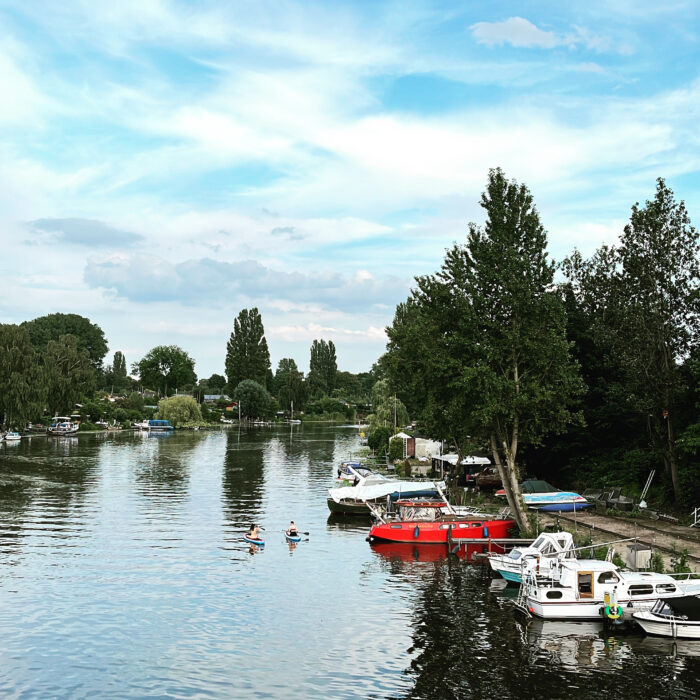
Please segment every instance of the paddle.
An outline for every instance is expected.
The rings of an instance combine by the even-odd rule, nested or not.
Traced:
[[[311,534],[307,531],[297,531],[297,534],[300,535],[304,535],[308,536]],[[282,530],[283,533],[287,534],[287,530]]]

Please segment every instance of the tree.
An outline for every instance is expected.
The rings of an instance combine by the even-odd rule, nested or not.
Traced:
[[[19,425],[41,414],[46,394],[40,358],[33,346],[27,328],[9,324],[0,324],[0,427],[5,428]]]
[[[225,377],[219,374],[213,373],[206,381],[211,394],[222,394],[226,387],[227,382]]]
[[[368,417],[370,425],[370,431],[374,431],[379,427],[385,427],[392,430],[392,435],[395,428],[401,426],[405,426],[409,421],[409,416],[406,408],[400,400],[395,396],[391,392],[388,380],[384,379],[376,382],[372,390],[372,404],[373,412]]]
[[[47,391],[47,402],[50,410],[57,414],[73,410],[75,403],[94,388],[95,372],[88,350],[79,348],[78,338],[71,335],[63,335],[57,340],[49,340],[43,355],[44,372]]]
[[[128,388],[130,381],[128,375],[125,357],[121,351],[116,351],[114,354],[113,363],[105,368],[103,385],[108,391],[119,393]]]
[[[238,402],[240,407],[241,417],[248,419],[264,419],[271,418],[274,414],[274,402],[271,396],[261,384],[252,380],[243,380],[234,388],[233,395],[234,400]]]
[[[590,263],[570,264],[570,276],[578,280],[583,289],[582,297],[589,298],[594,295],[599,309],[596,319],[597,340],[620,364],[621,383],[626,401],[644,422],[654,451],[664,463],[677,502],[683,497],[676,438],[677,400],[682,389],[681,366],[698,342],[700,327],[699,261],[700,243],[683,202],[677,203],[663,179],[658,179],[655,198],[641,207],[638,202],[633,206],[629,224],[625,226],[618,248],[602,248]]]
[[[196,382],[196,375],[194,371],[195,362],[184,350],[177,346],[171,345],[169,346],[157,346],[150,350],[144,358],[133,365],[132,371],[138,374],[140,380],[145,387],[159,391],[164,397],[177,388],[183,388]]]
[[[277,399],[281,407],[286,410],[294,403],[299,410],[302,406],[304,396],[304,388],[303,373],[298,370],[296,363],[292,358],[284,358],[279,361],[274,382]]]
[[[31,341],[35,348],[43,350],[51,340],[56,341],[63,335],[73,335],[77,340],[77,347],[81,350],[87,350],[91,363],[95,370],[99,371],[108,348],[104,333],[98,325],[91,322],[88,318],[75,314],[53,313],[21,324],[29,333]]]
[[[329,395],[334,391],[337,371],[336,351],[333,341],[314,340],[310,350],[310,366],[308,380],[311,394],[316,397],[324,394]]]
[[[198,425],[204,422],[199,405],[193,397],[189,396],[173,396],[159,401],[157,417],[160,419],[168,420],[174,427],[180,427],[190,425]]]
[[[434,437],[450,440],[457,446],[460,463],[466,448],[485,442],[490,446],[512,511],[521,531],[530,530],[519,486],[518,449],[522,444],[539,444],[544,435],[561,431],[567,424],[580,418],[572,404],[583,389],[575,362],[571,359],[565,331],[566,317],[562,302],[553,288],[553,264],[547,260],[546,236],[527,186],[507,181],[501,170],[490,170],[486,193],[482,194],[481,205],[488,214],[484,228],[470,223],[466,245],[456,245],[448,251],[439,273],[417,279],[409,322],[416,327],[398,334],[388,328],[389,340],[405,352],[405,338],[419,342],[412,357],[423,357],[407,370],[420,373],[426,387],[422,420]]]
[[[269,352],[264,333],[262,320],[257,308],[241,310],[234,322],[234,327],[227,344],[227,351],[225,365],[229,389],[233,390],[242,380],[253,380],[267,388],[271,368]]]

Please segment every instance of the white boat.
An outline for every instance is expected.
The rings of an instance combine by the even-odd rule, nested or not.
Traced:
[[[328,492],[331,500],[337,503],[344,501],[355,501],[360,502],[377,500],[388,496],[393,498],[408,497],[428,497],[438,494],[438,489],[445,489],[445,483],[441,482],[391,479],[374,472],[364,475],[348,464],[348,471],[356,477],[356,484],[352,486],[347,486],[329,489]]]
[[[588,620],[601,619],[605,616],[612,620],[630,619],[633,613],[648,610],[660,599],[667,599],[700,593],[700,581],[687,580],[683,581],[677,580],[670,575],[651,572],[635,572],[623,571],[611,562],[595,560],[555,558],[552,566],[545,576],[532,569],[525,570],[516,605],[521,609],[535,616],[547,619],[572,620]]]
[[[21,440],[21,436],[20,433],[13,431],[9,431],[9,432],[5,434],[5,441],[10,442],[15,442]]]
[[[700,640],[700,598],[696,596],[684,596],[680,597],[662,600],[658,600],[650,610],[634,613],[633,618],[647,634],[666,637]]]
[[[61,436],[73,435],[78,432],[80,424],[74,421],[68,416],[57,416],[52,419],[52,425],[46,430],[50,435]]]
[[[557,489],[546,481],[531,479],[522,482],[521,491],[525,505],[531,508],[544,511],[565,512],[583,510],[594,505],[585,498],[576,492],[568,492]],[[505,497],[505,490],[501,489],[495,492],[496,496]]]
[[[565,531],[556,533],[541,533],[531,546],[514,548],[510,552],[502,554],[491,553],[487,556],[491,569],[508,581],[521,584],[524,571],[534,569],[544,573],[548,572],[559,558],[565,558],[576,559],[575,545],[571,534]]]

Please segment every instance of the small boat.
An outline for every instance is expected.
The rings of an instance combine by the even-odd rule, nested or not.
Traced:
[[[301,541],[302,538],[300,534],[291,535],[286,532],[284,533],[287,541],[296,543]]]
[[[48,434],[56,436],[60,436],[73,435],[77,433],[79,429],[79,423],[72,420],[70,416],[57,416],[52,419],[52,424],[47,430]]]
[[[247,535],[244,535],[243,538],[245,541],[251,544],[263,547],[265,544],[264,540],[260,539],[256,539],[252,538]]]
[[[559,558],[576,558],[575,545],[571,534],[565,531],[556,533],[542,533],[529,547],[517,547],[505,554],[489,554],[488,559],[492,570],[508,581],[521,584],[524,570],[535,568],[544,574],[554,566]]]
[[[520,610],[545,619],[574,620],[592,620],[606,618],[617,623],[631,619],[633,613],[648,610],[660,599],[666,600],[700,593],[700,581],[680,581],[667,574],[623,571],[612,562],[580,559],[556,559],[545,576],[534,569],[523,570],[523,581],[519,591],[517,606]]]
[[[438,499],[414,500],[396,500],[398,514],[394,517],[380,517],[370,530],[369,541],[374,542],[380,540],[394,542],[406,542],[432,544],[447,544],[451,541],[457,543],[461,540],[499,538],[507,538],[510,531],[515,525],[515,521],[511,519],[502,519],[483,514],[457,515],[447,501]]]
[[[371,469],[359,461],[342,461],[339,466],[336,473],[335,482],[339,484],[350,485],[355,485],[359,483],[361,478],[366,477],[374,473]]]
[[[10,442],[15,442],[21,440],[21,436],[19,432],[11,431],[5,434],[5,441]]]
[[[647,634],[666,637],[700,640],[700,597],[693,595],[667,599],[659,599],[650,610],[634,613],[633,618]]]
[[[153,419],[149,420],[145,420],[135,424],[135,426],[138,430],[146,432],[169,432],[174,430],[174,427],[166,420]]]
[[[532,479],[521,482],[521,489],[525,505],[531,508],[544,511],[556,511],[565,512],[582,510],[593,505],[578,493],[561,491],[545,481]],[[496,490],[495,495],[505,497],[505,489]]]

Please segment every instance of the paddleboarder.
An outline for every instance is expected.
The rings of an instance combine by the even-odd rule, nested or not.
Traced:
[[[286,532],[287,536],[294,537],[298,536],[298,530],[293,520],[292,520]]]

